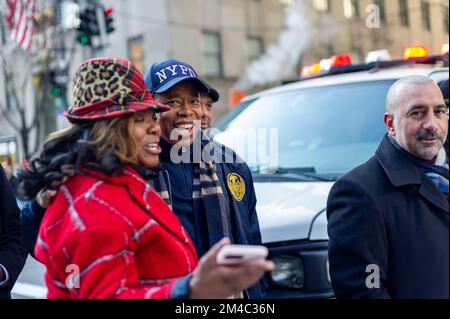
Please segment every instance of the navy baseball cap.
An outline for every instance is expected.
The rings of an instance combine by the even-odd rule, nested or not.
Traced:
[[[219,99],[219,95],[218,91],[213,88],[213,87],[208,84],[207,83],[208,88],[208,92],[206,93],[205,94],[211,98],[213,103],[217,102]]]
[[[173,59],[169,59],[160,62],[154,63],[147,71],[144,78],[147,87],[148,87],[152,94],[165,92],[173,87],[183,81],[190,80],[195,82],[200,90],[201,93],[207,93],[209,90],[209,86],[202,80],[198,76],[198,75],[192,66],[184,62]]]

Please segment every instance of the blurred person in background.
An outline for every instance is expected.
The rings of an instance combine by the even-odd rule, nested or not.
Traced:
[[[202,93],[201,95],[202,109],[203,112],[201,120],[201,128],[204,132],[208,133],[210,128],[211,128],[212,118],[212,113],[213,103],[216,103],[219,99],[219,94],[213,87],[209,85],[208,88],[208,92],[206,93]]]

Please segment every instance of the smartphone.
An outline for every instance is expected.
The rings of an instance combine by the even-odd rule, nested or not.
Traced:
[[[247,261],[259,259],[263,259],[267,258],[268,254],[268,250],[265,246],[257,245],[226,245],[218,252],[217,257],[217,263],[223,265],[230,265],[243,263]]]

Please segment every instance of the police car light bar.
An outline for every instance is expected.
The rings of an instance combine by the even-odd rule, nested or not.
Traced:
[[[352,64],[352,57],[348,54],[341,54],[337,55],[333,55],[330,59],[323,59],[318,63],[311,65],[303,67],[301,74],[301,77],[306,77],[319,74],[321,72],[330,70],[333,67],[346,66]]]
[[[337,55],[333,55],[331,58],[331,67],[344,66],[351,65],[352,63],[352,59],[351,55],[347,54],[341,54]]]
[[[331,59],[322,59],[319,64],[320,64],[320,69],[323,70],[328,71],[331,67],[332,63]]]
[[[406,48],[403,55],[403,59],[406,60],[418,58],[426,58],[428,55],[427,49],[423,46],[413,46],[415,47],[410,47]]]
[[[314,75],[320,73],[321,70],[319,62],[315,64],[309,66],[305,66],[302,70],[301,75],[303,77]]]
[[[405,50],[403,59],[392,60],[387,50],[372,51],[378,54],[372,56],[373,61],[362,64],[352,64],[351,56],[347,54],[343,54],[334,56],[334,59],[324,59],[319,62],[321,63],[303,67],[300,77],[294,80],[283,81],[284,84],[333,75],[364,71],[385,69],[410,64],[440,64],[445,67],[448,67],[449,63],[448,52],[448,46],[443,50],[444,54],[429,56],[426,48],[422,46],[410,47]],[[384,53],[384,58],[379,54]]]
[[[366,64],[373,62],[384,61],[390,61],[393,59],[392,58],[388,50],[386,49],[379,49],[381,50],[376,50],[368,52],[368,53],[365,60]]]

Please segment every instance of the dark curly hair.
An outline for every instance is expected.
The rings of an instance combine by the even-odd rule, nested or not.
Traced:
[[[134,126],[134,115],[126,117],[109,119],[96,121],[92,123],[74,124],[69,128],[52,134],[44,144],[43,149],[37,156],[33,156],[27,166],[18,171],[18,175],[20,182],[18,189],[18,196],[23,200],[32,200],[42,188],[53,189],[52,182],[62,180],[65,175],[61,169],[62,165],[73,164],[77,174],[87,174],[83,171],[84,167],[99,171],[109,176],[119,175],[123,170],[125,163],[137,167],[138,162],[135,139],[131,133]],[[159,167],[145,170],[146,178],[153,178],[157,175]]]

